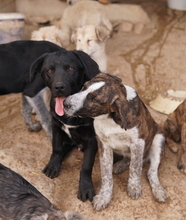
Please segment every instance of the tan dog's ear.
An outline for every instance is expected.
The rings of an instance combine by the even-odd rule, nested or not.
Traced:
[[[76,43],[76,39],[77,29],[76,29],[72,32],[71,37],[71,43]]]
[[[106,41],[110,36],[110,31],[108,31],[105,27],[101,26],[97,26],[95,29],[96,35],[99,41]]]

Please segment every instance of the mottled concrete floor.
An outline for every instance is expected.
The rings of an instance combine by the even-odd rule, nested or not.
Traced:
[[[160,204],[153,199],[152,193],[146,175],[149,166],[144,166],[142,177],[142,183],[143,195],[137,200],[133,200],[127,196],[126,190],[128,177],[128,171],[118,175],[114,175],[114,180],[113,197],[108,208],[102,211],[97,212],[92,209],[92,204],[88,201],[84,203],[77,199],[77,194],[80,166],[81,168],[83,154],[75,149],[63,164],[59,178],[49,179],[41,172],[47,163],[51,153],[51,143],[43,130],[38,133],[31,133],[27,131],[20,111],[21,99],[20,93],[0,97],[0,153],[1,163],[13,169],[22,175],[44,194],[49,199],[64,211],[69,210],[73,210],[84,215],[85,219],[90,220],[186,220],[186,175],[181,173],[177,168],[177,155],[171,153],[166,146],[159,172],[160,180],[167,193],[168,198],[165,204]],[[106,48],[109,60],[108,68],[110,72],[122,78],[124,83],[135,88],[144,102],[148,105],[150,100],[154,99],[159,93],[170,89],[177,89],[186,90],[186,34],[185,30],[186,24],[186,12],[172,10],[168,9],[165,1],[142,1],[142,7],[146,10],[150,18],[150,22],[144,28],[141,34],[134,34],[134,32],[124,33],[114,33],[112,37],[108,40]],[[93,179],[96,192],[98,192],[101,184],[100,176],[99,161],[97,156],[93,172]],[[165,120],[167,116],[159,113],[149,108],[153,116],[158,123],[162,124]],[[135,1],[139,4],[141,1]]]

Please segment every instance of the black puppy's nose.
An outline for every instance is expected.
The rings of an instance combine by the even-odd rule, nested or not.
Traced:
[[[65,100],[64,99],[63,105],[65,109],[69,109],[71,107],[70,103],[69,103]]]
[[[57,83],[55,86],[55,90],[58,91],[63,91],[65,89],[65,85],[61,83]]]

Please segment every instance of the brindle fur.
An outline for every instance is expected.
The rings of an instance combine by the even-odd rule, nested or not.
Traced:
[[[101,142],[100,155],[100,159],[102,182],[102,186],[98,195],[94,196],[93,205],[96,210],[100,210],[107,207],[111,199],[113,184],[112,174],[113,168],[113,152],[120,153],[126,158],[130,157],[129,176],[127,191],[129,196],[134,199],[136,199],[142,194],[141,185],[141,177],[143,160],[150,160],[150,167],[147,174],[152,190],[154,196],[158,201],[163,202],[166,200],[166,194],[159,181],[158,174],[158,169],[160,162],[161,155],[164,145],[164,137],[160,127],[158,125],[154,120],[148,110],[135,91],[132,87],[125,86],[116,78],[108,74],[100,73],[90,81],[85,83],[84,88],[78,93],[68,97],[64,103],[66,113],[76,115],[83,117],[94,117],[94,124],[96,133]],[[117,173],[123,171],[129,163],[129,159],[125,159],[122,161],[117,163],[114,168],[114,172]],[[122,162],[124,167],[121,170]]]
[[[169,148],[173,153],[177,153],[178,151],[178,166],[177,164],[178,169],[184,173],[186,173],[186,100],[184,100],[176,109],[173,113],[169,114],[167,119],[164,124],[164,129],[166,140],[166,142]]]

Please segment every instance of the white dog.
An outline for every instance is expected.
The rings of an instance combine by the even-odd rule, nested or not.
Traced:
[[[105,45],[106,41],[110,36],[110,32],[105,27],[99,26],[95,27],[94,25],[85,25],[87,26],[80,27],[74,30],[71,37],[71,41],[76,44],[76,48],[77,50],[81,50],[88,54],[93,59],[97,62],[101,71],[104,72],[107,70],[107,56],[105,50]]]
[[[61,19],[60,24],[64,34],[63,43],[64,47],[68,47],[68,46],[70,42],[70,38],[73,30],[74,30],[79,27],[81,27],[87,25],[104,26],[110,33],[112,30],[112,25],[107,16],[107,15],[106,11],[104,7],[101,3],[94,1],[80,1],[75,4],[66,8]]]
[[[53,43],[59,45],[57,46],[63,47],[62,40],[64,37],[64,35],[62,31],[60,30],[55,26],[46,26],[48,27],[43,27],[38,30],[32,32],[31,36],[31,40],[41,41],[45,40],[43,41],[49,41]]]

